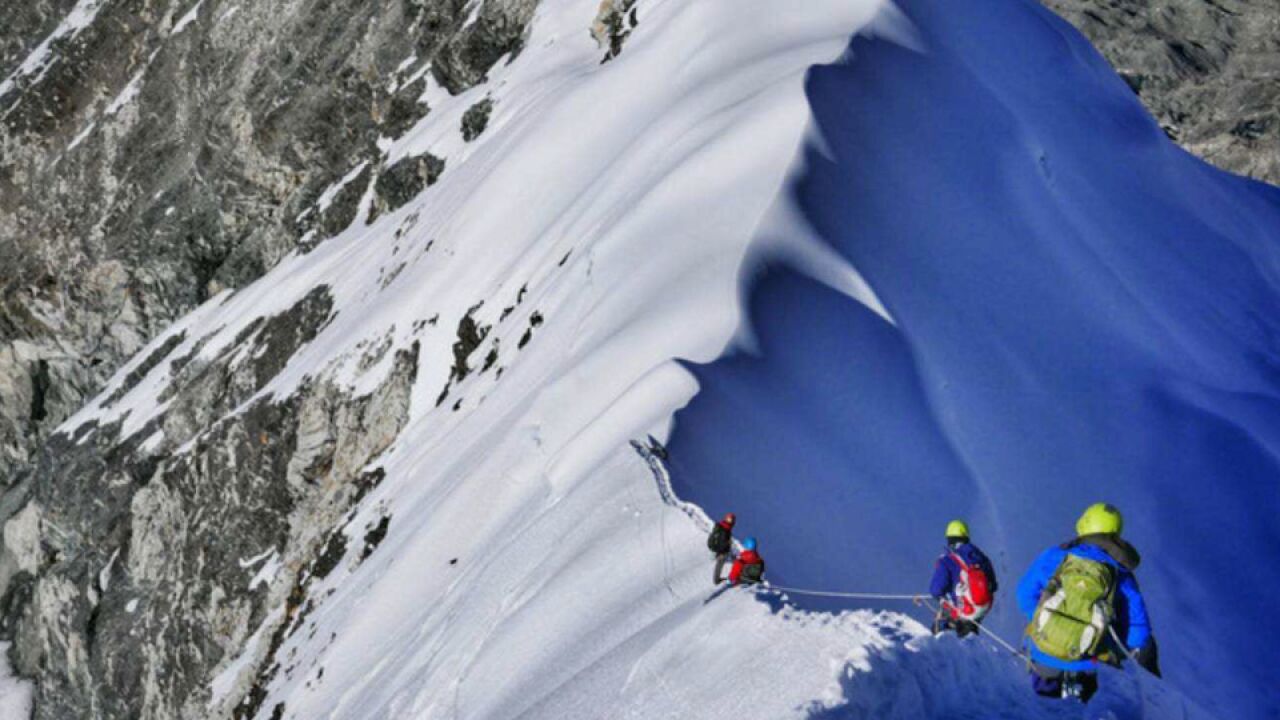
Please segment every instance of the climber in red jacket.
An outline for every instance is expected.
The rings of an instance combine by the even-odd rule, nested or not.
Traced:
[[[764,561],[757,552],[757,540],[753,537],[748,537],[742,542],[743,551],[736,559],[729,573],[729,582],[733,585],[747,585],[756,584],[762,581],[765,569]]]

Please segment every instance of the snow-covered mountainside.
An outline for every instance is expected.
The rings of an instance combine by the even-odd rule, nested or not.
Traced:
[[[64,291],[34,275],[6,303],[26,309],[0,366],[45,368],[0,390],[43,411],[1,429],[0,468],[17,467],[1,500],[0,629],[14,672],[0,675],[0,713],[41,718],[1037,718],[1274,717],[1275,664],[1262,614],[1271,587],[1235,594],[1217,586],[1262,574],[1277,552],[1270,365],[1280,204],[1275,189],[1215,172],[1174,147],[1102,59],[1069,26],[1027,0],[934,1],[828,0],[498,0],[409,3],[381,15],[372,3],[170,4],[103,63],[86,62],[130,15],[108,0],[33,4],[48,43],[23,42],[0,95],[0,113],[26,129],[7,135],[2,231],[23,235],[3,259],[34,268],[66,256],[87,284]],[[809,601],[775,592],[711,589],[705,511],[738,510],[780,585],[904,594],[922,591],[945,518],[967,513],[1008,581],[1097,493],[1112,493],[1130,512],[1169,674],[1163,683],[1132,669],[1104,672],[1102,694],[1086,708],[1031,696],[1022,662],[993,639],[931,638],[911,603]],[[54,76],[68,88],[84,73],[116,82],[110,98],[17,92]],[[82,361],[100,348],[103,357],[132,356],[91,400],[62,419],[96,381]],[[57,186],[71,219],[45,213],[44,181],[93,175]],[[89,109],[82,127],[56,129],[58,102]],[[191,81],[168,106],[151,75]],[[336,98],[307,90],[325,72],[343,89]],[[649,436],[671,441],[667,460],[642,451]],[[1004,608],[992,627],[1012,640],[1019,628]],[[21,142],[49,129],[59,151]]]
[[[1145,557],[1137,574],[1150,606],[1167,681],[1223,717],[1269,718],[1280,712],[1280,650],[1275,646],[1270,598],[1280,589],[1269,569],[1280,554],[1280,428],[1277,353],[1280,323],[1280,189],[1213,170],[1174,145],[1097,53],[1062,21],[1033,4],[975,0],[960,14],[945,0],[902,0],[927,53],[862,38],[851,44],[852,62],[814,69],[805,87],[818,132],[788,196],[821,238],[858,269],[893,321],[775,265],[753,285],[748,306],[760,356],[737,354],[695,370],[701,391],[677,418],[670,447],[676,491],[716,513],[732,507],[772,540],[774,580],[798,587],[909,588],[940,550],[936,535],[954,514],[974,519],[1008,589],[1042,549],[1067,540],[1083,506],[1104,498],[1126,511],[1126,532]],[[1006,602],[991,620],[996,629],[1016,636],[1026,620]]]
[[[103,387],[114,371],[171,323],[223,289],[244,287],[294,249],[345,229],[383,158],[379,140],[399,137],[434,108],[423,97],[428,75],[453,93],[486,84],[489,68],[522,50],[537,0],[389,0],[292,0],[261,4],[232,0],[25,0],[6,3],[0,16],[0,416],[0,480],[10,484],[33,466],[48,435]],[[1175,140],[1219,167],[1271,182],[1280,181],[1280,6],[1272,0],[1044,0],[1089,35]],[[429,155],[405,160],[377,175],[375,206],[397,207],[453,167],[451,158]],[[642,4],[609,0],[596,28],[611,53],[629,31],[631,6],[643,17]],[[479,99],[467,117],[468,137],[482,130],[491,106]]]

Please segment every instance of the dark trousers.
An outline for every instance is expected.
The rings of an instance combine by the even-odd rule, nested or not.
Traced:
[[[730,557],[729,553],[718,553],[716,557],[713,576],[713,584],[719,585],[722,581],[722,573],[724,566]]]
[[[935,618],[932,630],[934,635],[949,631],[955,632],[958,637],[965,637],[972,634],[977,634],[980,628],[979,623],[972,621],[952,618],[949,613],[942,611]]]
[[[1091,672],[1082,672],[1068,673],[1058,669],[1031,662],[1031,680],[1034,691],[1040,696],[1055,698],[1065,698],[1064,689],[1073,685],[1078,687],[1080,702],[1087,702],[1097,692],[1098,684],[1096,674]]]

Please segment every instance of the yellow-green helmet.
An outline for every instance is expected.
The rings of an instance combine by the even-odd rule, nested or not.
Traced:
[[[962,520],[953,520],[947,525],[945,538],[958,538],[969,539],[969,530],[967,524]]]
[[[1119,535],[1123,528],[1123,519],[1119,510],[1108,503],[1095,503],[1087,508],[1077,522],[1076,527],[1077,536],[1083,536],[1095,534],[1112,534]]]

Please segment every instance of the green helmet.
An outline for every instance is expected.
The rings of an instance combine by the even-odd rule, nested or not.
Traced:
[[[969,530],[967,524],[961,520],[953,520],[947,525],[945,538],[958,538],[969,539]]]
[[[1119,535],[1123,528],[1123,519],[1119,510],[1107,503],[1095,503],[1087,508],[1077,522],[1076,527],[1077,536],[1083,536],[1095,534],[1110,534]]]

